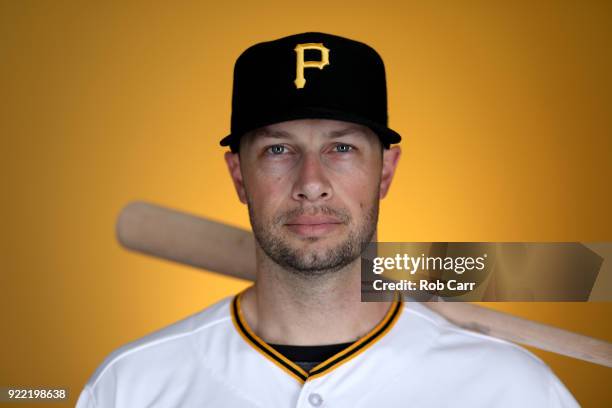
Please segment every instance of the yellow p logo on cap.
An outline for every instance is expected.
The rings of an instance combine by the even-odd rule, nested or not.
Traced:
[[[296,57],[296,78],[294,81],[296,88],[304,88],[306,81],[304,75],[304,68],[317,68],[322,69],[327,65],[329,65],[329,49],[325,47],[322,43],[302,43],[304,44],[299,44],[295,47]],[[304,49],[315,49],[320,51],[322,59],[319,61],[304,61]]]

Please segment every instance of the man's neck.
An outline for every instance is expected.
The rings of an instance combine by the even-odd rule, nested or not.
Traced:
[[[390,302],[361,302],[361,278],[359,258],[342,269],[322,276],[312,277],[299,276],[283,270],[278,265],[258,254],[257,282],[243,294],[241,300],[241,307],[247,323],[256,334],[268,343],[296,345],[319,345],[352,342],[365,335],[381,321],[390,306]]]

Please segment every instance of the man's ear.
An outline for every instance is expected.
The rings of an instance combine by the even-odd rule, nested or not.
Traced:
[[[246,193],[243,180],[242,173],[240,165],[240,158],[238,153],[232,153],[231,151],[227,151],[224,155],[225,160],[227,164],[229,172],[237,192],[239,199],[243,204],[247,204]]]
[[[383,159],[381,174],[380,191],[379,198],[382,199],[386,196],[388,192],[401,154],[401,150],[399,146],[393,146],[388,149],[384,149],[383,154]]]

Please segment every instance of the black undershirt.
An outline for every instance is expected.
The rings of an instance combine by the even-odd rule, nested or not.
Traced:
[[[280,345],[278,344],[268,344],[284,356],[299,366],[307,372],[320,363],[326,360],[354,343],[353,341],[348,343],[344,343],[327,345],[307,346]]]

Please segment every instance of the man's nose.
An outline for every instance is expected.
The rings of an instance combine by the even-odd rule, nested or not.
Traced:
[[[292,194],[293,199],[300,201],[308,201],[329,200],[332,196],[332,189],[325,173],[325,170],[316,153],[309,152],[304,155],[303,161],[298,169],[299,173]]]

